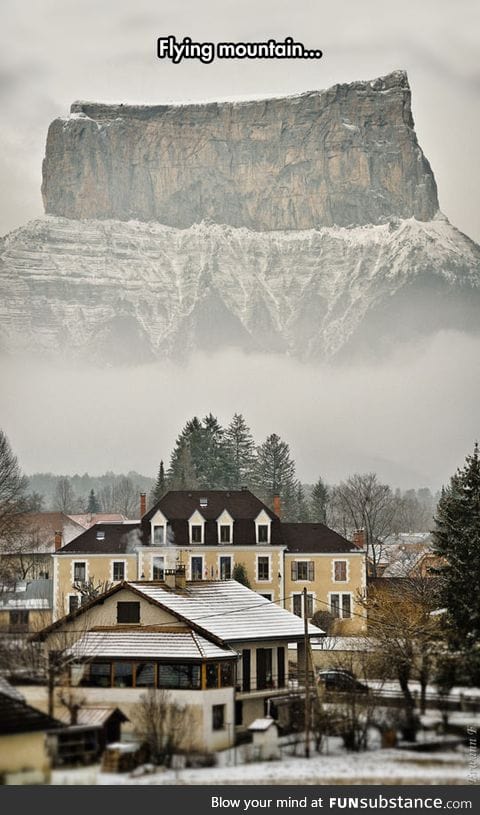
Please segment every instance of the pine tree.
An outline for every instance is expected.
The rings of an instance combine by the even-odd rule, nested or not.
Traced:
[[[90,491],[87,504],[87,512],[93,514],[100,512],[100,505],[97,499],[93,487]]]
[[[168,475],[168,482],[171,489],[178,490],[197,489],[199,485],[196,474],[191,451],[190,444],[185,440],[176,449],[174,454],[175,458],[174,464],[170,467]]]
[[[21,511],[28,483],[27,478],[23,475],[17,459],[12,450],[6,435],[0,429],[0,534],[3,538],[15,528],[16,522]]]
[[[328,489],[321,477],[319,477],[312,490],[310,501],[310,515],[312,522],[321,523],[326,524],[328,497],[329,499]]]
[[[255,444],[250,429],[247,425],[244,418],[241,414],[235,413],[224,435],[226,449],[231,465],[231,487],[238,490],[243,486],[247,486],[251,484],[255,461]]]
[[[273,507],[273,501],[275,494],[280,496],[282,508],[282,519],[291,520],[295,513],[296,484],[295,473],[295,465],[290,456],[290,450],[288,444],[281,439],[277,434],[271,434],[257,449],[257,455],[254,474],[255,491],[268,506]]]
[[[216,418],[210,413],[201,422],[197,416],[187,422],[176,441],[175,447],[172,453],[168,477],[169,485],[175,489],[193,488],[220,489],[229,487],[232,479],[232,471],[228,447],[224,438],[224,430]],[[186,483],[185,488],[179,485]]]
[[[233,569],[232,578],[248,588],[251,588],[246,568],[243,563],[236,563]]]
[[[150,505],[152,506],[158,502],[163,496],[167,490],[167,485],[165,473],[163,460],[161,460],[157,477],[156,481],[152,490],[150,494]]]
[[[310,520],[309,506],[305,495],[305,491],[300,481],[298,481],[295,488],[294,507],[293,511],[294,513],[294,522],[303,523],[308,523]]]
[[[204,450],[202,458],[198,463],[199,477],[202,486],[212,489],[227,488],[232,482],[232,464],[225,438],[225,431],[215,417],[211,413],[203,419],[203,446]]]
[[[478,646],[480,639],[480,460],[478,443],[475,443],[473,454],[466,456],[465,465],[452,476],[449,486],[442,490],[435,520],[434,541],[436,552],[445,560],[441,570],[441,589],[442,601],[447,609],[447,622],[452,646],[464,653],[471,679],[478,681],[480,677],[480,654]]]

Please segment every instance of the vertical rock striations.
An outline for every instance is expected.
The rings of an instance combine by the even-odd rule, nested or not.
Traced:
[[[314,227],[380,224],[394,217],[430,221],[438,210],[436,186],[432,171],[418,144],[412,119],[408,81],[405,72],[398,71],[373,81],[356,82],[296,96],[241,102],[152,106],[107,105],[82,102],[73,103],[69,118],[55,120],[49,127],[42,188],[46,213],[74,219],[108,219],[153,221],[183,229],[204,220],[262,231],[308,229]]]

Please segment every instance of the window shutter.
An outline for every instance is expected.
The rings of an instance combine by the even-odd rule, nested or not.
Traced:
[[[296,561],[292,561],[291,568],[291,578],[294,582],[298,580],[298,565]]]
[[[309,561],[307,567],[308,578],[306,578],[310,581],[314,581],[314,563],[313,561]]]

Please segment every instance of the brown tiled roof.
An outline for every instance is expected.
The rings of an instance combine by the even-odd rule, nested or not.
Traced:
[[[98,524],[88,529],[59,550],[56,554],[110,554],[125,554],[131,551],[141,543],[140,534],[140,524],[138,522],[121,524],[113,523]],[[99,538],[99,533],[104,535]]]
[[[271,544],[282,544],[281,522],[269,507],[248,490],[194,490],[190,491],[170,491],[142,517],[144,540],[148,541],[149,533],[149,521],[158,509],[170,521],[173,534],[173,541],[176,545],[189,546],[189,533],[188,520],[197,509],[205,520],[205,545],[216,545],[218,540],[217,520],[225,509],[234,520],[233,529],[233,544],[242,545],[255,545],[256,539],[254,521],[261,511],[265,511],[272,521],[271,530]],[[200,500],[206,498],[206,505],[201,507]]]
[[[344,553],[350,552],[357,553],[362,551],[356,546],[337,533],[325,525],[320,523],[282,523],[282,531],[284,543],[287,545],[287,553]]]
[[[62,512],[36,512],[34,513],[27,513],[21,516],[21,520],[29,526],[50,531],[54,534],[57,530],[61,532],[65,523],[75,523],[80,526],[80,524],[69,516]]]

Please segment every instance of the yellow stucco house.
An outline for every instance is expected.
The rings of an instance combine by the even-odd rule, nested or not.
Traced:
[[[363,607],[358,600],[366,591],[365,551],[320,523],[286,523],[247,489],[233,491],[170,491],[138,521],[96,524],[54,554],[54,619],[76,609],[82,598],[81,587],[92,581],[96,584],[115,584],[121,581],[163,581],[166,571],[183,566],[189,581],[228,580],[234,575],[235,566],[241,564],[246,571],[251,589],[299,616],[303,615],[302,589],[307,589],[307,616],[312,617],[315,612],[327,610],[334,616],[337,634],[361,634],[366,624]]]

